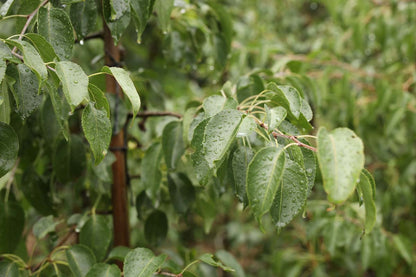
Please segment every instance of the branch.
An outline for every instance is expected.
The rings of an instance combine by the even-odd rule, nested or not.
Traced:
[[[181,119],[183,116],[181,114],[173,112],[165,111],[146,111],[142,112],[138,112],[136,116],[141,118],[154,117],[170,116],[175,117]],[[132,117],[133,115],[134,114],[129,114],[129,117]]]
[[[93,33],[84,37],[85,38],[79,39],[77,38],[75,41],[75,43],[80,43],[81,41],[85,41],[98,38],[102,39],[104,38],[103,36],[103,32],[101,31],[99,32]]]

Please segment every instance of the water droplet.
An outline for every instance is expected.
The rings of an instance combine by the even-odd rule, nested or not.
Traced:
[[[76,80],[72,81],[76,84],[78,84],[78,81]]]
[[[84,45],[84,40],[82,39],[79,41],[80,45]]]
[[[182,8],[180,11],[181,14],[184,14],[186,11],[186,9]]]

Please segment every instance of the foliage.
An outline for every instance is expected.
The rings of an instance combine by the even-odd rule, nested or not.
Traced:
[[[414,148],[408,149],[415,139],[415,115],[414,78],[411,72],[414,44],[412,37],[416,5],[410,2],[368,3],[353,1],[252,1],[96,0],[74,1],[6,0],[0,9],[2,31],[0,43],[0,190],[0,273],[6,276],[121,276],[154,276],[212,276],[216,274],[275,276],[323,275],[338,271],[345,274],[410,275],[414,273],[412,245],[407,241],[415,241],[411,207],[415,176]],[[129,221],[132,249],[122,246],[114,225],[121,219],[107,215],[117,209],[113,185],[122,174],[128,182],[128,206],[123,216]],[[116,52],[106,36],[108,29],[114,42],[124,46]],[[115,147],[111,140],[124,133],[123,145]],[[127,163],[126,172],[116,171],[119,160]],[[410,217],[405,223],[399,222],[396,215]],[[390,212],[396,205],[405,209]]]

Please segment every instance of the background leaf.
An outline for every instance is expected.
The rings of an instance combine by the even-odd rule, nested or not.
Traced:
[[[178,213],[182,214],[186,213],[194,201],[195,199],[195,191],[194,187],[189,179],[186,174],[180,173],[169,173],[168,176],[168,182],[170,197],[173,205],[175,209]]]
[[[19,149],[19,141],[17,136],[13,128],[7,124],[0,122],[0,177],[4,176],[6,173],[12,169],[16,161]]]
[[[94,265],[93,265],[91,269],[87,273],[86,277],[120,277],[121,275],[120,269],[115,264],[111,265],[103,263],[98,263]]]
[[[75,277],[83,277],[87,274],[90,269],[96,262],[94,255],[88,247],[84,245],[77,244],[72,246],[66,251],[66,255],[68,262],[70,268]]]
[[[166,238],[168,230],[168,221],[167,217],[165,213],[159,210],[155,210],[150,214],[146,220],[144,228],[144,232],[146,240],[149,244],[154,245],[158,245]]]
[[[88,34],[93,31],[96,25],[97,12],[97,8],[96,1],[92,0],[84,0],[86,1],[81,1],[77,3],[72,3],[70,10],[70,18],[73,26],[77,34],[77,36],[81,41]]]
[[[182,126],[181,122],[177,121],[172,121],[166,125],[163,131],[162,138],[162,146],[166,164],[169,170],[174,170],[178,161],[181,157],[184,152],[185,152],[185,148],[183,140],[183,133]]]
[[[137,248],[132,250],[125,258],[124,268],[123,272],[125,277],[151,277],[164,262],[167,256],[163,254],[159,256],[155,256],[151,250],[144,248]]]
[[[351,194],[354,191],[362,169],[364,165],[364,160],[363,145],[361,139],[352,131],[346,128],[338,128],[330,132],[328,132],[325,128],[321,128],[318,132],[317,137],[318,152],[317,153],[318,160],[321,171],[324,184],[324,188],[328,195],[328,199],[335,203],[340,203],[346,200]]]
[[[7,253],[13,253],[17,246],[21,238],[24,226],[25,220],[25,214],[21,206],[16,202],[10,199],[6,202],[3,202],[3,199],[1,199],[0,204],[0,254]]]
[[[109,226],[105,216],[93,214],[85,224],[82,228],[80,234],[79,239],[80,243],[87,246],[91,249],[98,261],[102,261],[105,257],[107,253],[107,251],[112,239],[112,231]]]

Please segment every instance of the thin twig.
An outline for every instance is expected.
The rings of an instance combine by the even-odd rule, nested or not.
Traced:
[[[96,32],[86,36],[84,38],[80,39],[77,38],[75,41],[75,43],[80,43],[81,41],[85,41],[84,42],[88,40],[99,38],[99,39],[103,39],[103,33],[101,30],[100,32]]]
[[[175,117],[181,119],[183,116],[181,114],[173,112],[165,111],[143,111],[145,112],[141,112],[137,113],[136,117],[144,118],[151,117],[155,117],[170,116]],[[132,117],[133,115],[134,114],[129,114],[129,117]]]

